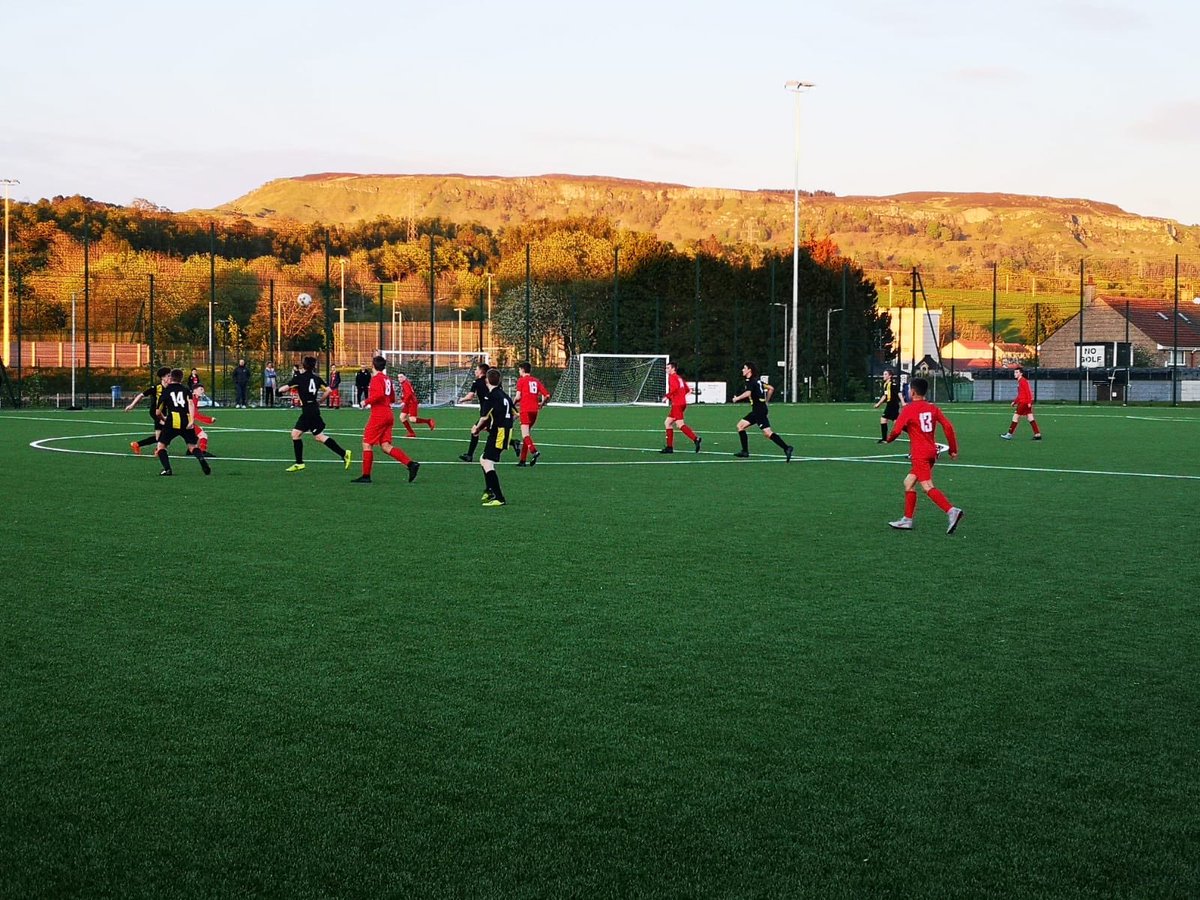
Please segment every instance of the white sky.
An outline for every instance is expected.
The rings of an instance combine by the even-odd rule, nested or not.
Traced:
[[[410,2],[223,0],[192,4],[144,0],[47,0],[11,5],[0,18],[0,178],[16,178],[15,199],[81,194],[120,204],[140,196],[177,210],[216,206],[277,177],[327,171],[517,175],[571,173],[734,188],[791,188],[793,179],[793,102],[782,83],[795,78],[818,83],[802,100],[801,187],[845,194],[888,194],[914,190],[998,191],[1107,201],[1137,213],[1200,223],[1200,81],[1195,60],[1200,4],[1175,0],[955,2],[889,3],[882,0],[592,3],[470,0]]]

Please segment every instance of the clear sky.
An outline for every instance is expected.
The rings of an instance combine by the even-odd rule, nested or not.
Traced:
[[[918,190],[997,191],[1108,201],[1137,213],[1200,223],[1200,54],[1200,3],[1177,0],[1033,0],[893,3],[880,0],[695,2],[559,2],[226,0],[203,3],[47,0],[10,5],[1,16],[0,177],[19,179],[17,200],[79,193],[118,204],[142,197],[176,210],[212,207],[274,178],[325,171],[518,175],[572,173],[722,187],[791,189],[793,178],[793,100],[782,87],[789,78],[818,83],[802,100],[801,186],[841,194],[887,194]]]

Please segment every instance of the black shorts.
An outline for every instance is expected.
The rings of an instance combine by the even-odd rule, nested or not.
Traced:
[[[159,437],[159,442],[165,447],[169,446],[174,439],[182,437],[188,446],[195,446],[199,443],[194,428],[174,429],[163,425]]]
[[[894,421],[898,418],[900,410],[898,400],[895,404],[889,403],[886,405],[882,414],[883,418]]]
[[[760,411],[752,409],[750,413],[742,417],[744,421],[761,429],[771,428],[769,418],[765,408]]]
[[[301,414],[293,428],[303,432],[309,432],[315,435],[319,435],[325,430],[326,426],[321,415],[319,407],[313,406],[304,406],[302,410]]]
[[[500,461],[503,450],[508,448],[512,429],[501,428],[489,431],[482,458],[496,463]]]

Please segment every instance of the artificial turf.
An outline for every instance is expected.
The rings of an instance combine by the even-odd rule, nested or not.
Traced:
[[[755,433],[751,461],[735,461],[737,407],[698,407],[688,414],[706,452],[680,438],[674,456],[660,456],[662,409],[547,409],[535,430],[543,457],[535,468],[500,467],[508,507],[482,509],[480,467],[459,462],[472,410],[435,410],[438,428],[398,444],[424,464],[414,484],[392,460],[377,461],[372,486],[355,485],[364,412],[330,411],[331,430],[356,456],[350,471],[306,437],[306,471],[288,475],[290,412],[221,410],[212,428],[212,479],[174,448],[174,479],[127,449],[147,426],[145,413],[25,411],[0,414],[0,508],[4,532],[0,595],[0,894],[7,896],[847,896],[1196,896],[1200,891],[1200,621],[1194,521],[1200,498],[1200,409],[1038,407],[1046,441],[1000,441],[1008,406],[947,405],[963,453],[936,466],[935,481],[968,515],[952,537],[943,514],[922,497],[912,533],[887,528],[902,511],[903,446],[877,447],[878,414],[863,406],[773,406],[772,422],[798,449],[795,463]]]

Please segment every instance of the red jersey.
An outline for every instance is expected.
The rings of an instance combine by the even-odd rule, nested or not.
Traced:
[[[402,392],[402,402],[404,405],[417,404],[418,400],[416,393],[409,379],[405,378],[401,384]]]
[[[903,430],[908,433],[910,444],[910,454],[915,459],[934,459],[937,455],[935,436],[935,425],[940,423],[947,440],[950,453],[957,454],[956,436],[952,426],[937,406],[923,399],[915,399],[904,407],[896,421],[893,429],[887,439],[889,443],[895,440]]]
[[[370,418],[377,421],[395,419],[391,409],[391,405],[395,400],[395,390],[393,382],[386,372],[376,372],[371,379],[365,403],[371,408]]]
[[[672,407],[681,407],[687,404],[690,391],[689,387],[685,379],[676,373],[670,375],[668,379],[668,389],[666,397]]]
[[[1018,380],[1016,402],[1019,404],[1032,404],[1033,400],[1033,396],[1031,387],[1027,378],[1022,377]]]
[[[194,421],[197,425],[204,424],[212,424],[216,419],[200,413],[197,397],[190,397],[190,405],[192,417]]]
[[[519,402],[519,408],[522,413],[537,412],[541,405],[540,397],[550,398],[550,393],[538,379],[531,375],[522,375],[518,380],[516,388]]]

